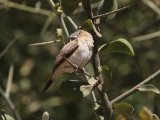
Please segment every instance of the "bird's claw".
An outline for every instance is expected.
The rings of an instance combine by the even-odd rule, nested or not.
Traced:
[[[77,73],[79,70],[79,66],[75,64],[73,64],[74,69]]]

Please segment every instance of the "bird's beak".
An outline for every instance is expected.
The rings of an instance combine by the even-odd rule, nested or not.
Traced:
[[[72,40],[76,39],[78,37],[76,33],[74,33],[72,34],[68,37]]]

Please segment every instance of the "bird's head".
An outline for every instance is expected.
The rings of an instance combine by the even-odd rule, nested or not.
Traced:
[[[86,38],[85,40],[91,40],[89,39],[93,40],[93,39],[92,35],[88,32],[83,30],[77,30],[77,31],[73,33],[68,37],[72,40],[74,40],[81,37]]]

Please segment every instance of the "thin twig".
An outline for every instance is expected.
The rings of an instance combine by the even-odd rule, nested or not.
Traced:
[[[147,40],[155,38],[160,36],[160,31],[156,31],[158,32],[155,32],[145,35],[138,36],[133,38],[132,39],[133,42],[138,42]]]
[[[96,19],[107,16],[115,13],[126,9],[132,6],[130,5],[123,7],[119,9],[109,12],[95,16],[94,15],[93,19]]]
[[[156,13],[160,16],[160,8],[153,3],[152,1],[148,0],[142,0],[143,2],[144,3],[148,6]]]
[[[49,26],[52,22],[55,16],[52,15],[48,16],[48,17],[46,21],[41,30],[40,35],[43,36],[47,30]]]
[[[67,28],[65,22],[64,23],[63,13],[60,13],[56,14],[60,22],[62,28],[65,33],[67,38],[69,37],[69,33]],[[54,4],[53,0],[48,0],[48,2],[53,10],[55,10],[55,2]],[[64,40],[64,42],[65,42],[65,41]]]
[[[64,20],[63,15],[61,13],[59,17],[60,18],[61,26],[63,29],[65,33],[67,38],[69,37],[69,33],[65,23]]]
[[[157,71],[150,76],[146,79],[144,80],[140,83],[135,86],[126,92],[117,97],[111,101],[112,104],[116,103],[120,101],[121,101],[129,96],[138,90],[139,87],[147,83],[152,81],[153,80],[159,75],[160,75],[160,70]]]
[[[14,67],[15,66],[11,65],[9,71],[7,83],[5,95],[8,99],[10,95],[11,86],[13,79]]]
[[[24,11],[32,13],[37,13],[43,15],[48,16],[52,14],[53,14],[53,13],[49,11],[44,9],[40,9],[40,7],[38,10],[32,7],[27,6],[13,2],[6,0],[0,0],[0,4],[1,3],[6,6],[12,8],[18,9]]]
[[[54,0],[48,0],[48,2],[53,10],[54,10],[56,5],[55,4],[53,1]]]
[[[36,46],[49,44],[54,43],[61,42],[61,40],[55,40],[57,41],[53,41],[43,42],[30,44],[27,46]]]
[[[5,100],[15,117],[15,116],[16,120],[21,120],[21,118],[17,110],[15,109],[15,106],[14,103],[12,101],[9,96],[8,93],[6,94],[3,89],[1,88],[1,86],[0,86],[0,93]],[[9,76],[11,77],[13,73],[13,66],[10,67],[8,79],[9,78]],[[6,88],[6,89],[9,89],[7,91],[9,90],[10,91],[10,88]],[[7,87],[10,87],[10,85],[7,85]],[[11,78],[10,78],[11,79]],[[9,83],[10,84],[10,83]]]
[[[16,36],[15,38],[13,38],[3,51],[0,53],[0,59],[4,56],[13,45],[16,41],[17,40]]]
[[[78,27],[72,19],[71,17],[67,16],[67,18],[74,28],[76,31],[78,28]]]

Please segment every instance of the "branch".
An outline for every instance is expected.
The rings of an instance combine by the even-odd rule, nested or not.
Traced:
[[[61,15],[60,13],[59,18],[61,22],[60,22],[63,30],[64,30],[65,33],[67,38],[69,37],[69,33],[65,23],[63,17],[62,13]]]
[[[72,19],[71,17],[67,16],[67,18],[74,28],[76,31],[78,28],[78,27]]]
[[[63,14],[60,12],[59,12],[56,14],[60,22],[60,24],[62,28],[65,33],[67,38],[69,37],[69,33],[63,18]],[[48,0],[48,2],[53,10],[57,10],[55,8],[56,5],[55,4],[53,1],[54,0]],[[58,11],[56,11],[56,12],[57,12]]]
[[[0,85],[0,93],[5,100],[15,117],[16,119],[16,120],[21,120],[21,118],[17,110],[15,109],[15,106],[14,103],[11,100],[9,96],[8,93],[6,95],[5,92],[3,90]],[[12,73],[13,72],[13,66],[11,66],[9,71],[9,76],[8,76],[9,79],[11,77],[11,74],[14,74]],[[10,87],[11,83],[10,84],[9,86],[7,85],[7,87]],[[10,88],[7,88],[8,90],[10,90]],[[10,81],[11,82],[11,81]]]
[[[142,0],[143,2],[144,3],[148,6],[156,13],[160,16],[160,8],[157,7],[152,1],[148,0]]]
[[[30,44],[27,46],[36,46],[48,44],[53,43],[61,42],[61,40],[55,40],[57,41],[53,41],[43,42]]]
[[[158,37],[160,36],[160,31],[156,31],[158,32],[155,32],[145,35],[138,36],[133,38],[132,39],[133,42],[138,42],[147,40]]]
[[[49,16],[48,17],[43,26],[40,33],[41,37],[42,35],[43,37],[46,32],[49,26],[52,22],[55,17],[56,16],[51,15]]]
[[[39,9],[41,8],[38,9],[31,7],[20,4],[6,0],[0,0],[0,4],[1,3],[6,6],[12,8],[18,9],[24,11],[32,13],[37,13],[43,15],[48,16],[52,14],[53,16],[53,13],[49,11],[44,9]]]
[[[94,20],[99,18],[107,16],[115,13],[126,9],[132,6],[130,5],[123,7],[119,9],[109,12],[95,16],[93,18]]]
[[[15,38],[13,38],[3,51],[0,53],[0,59],[4,56],[13,45],[16,41],[17,40],[16,36]]]
[[[111,116],[112,116],[112,112],[113,112],[111,104],[107,95],[104,90],[104,86],[102,85],[104,82],[102,75],[102,73],[100,73],[98,69],[101,65],[100,64],[100,60],[97,50],[96,46],[97,47],[98,47],[96,43],[94,44],[96,45],[94,49],[95,49],[94,52],[93,59],[92,57],[92,62],[94,70],[95,75],[97,79],[101,81],[101,85],[98,86],[97,90],[100,97],[101,103],[102,101],[102,106],[103,110],[104,120],[110,120]]]
[[[154,79],[159,75],[160,75],[160,70],[157,71],[146,79],[132,88],[126,92],[122,94],[116,98],[111,101],[112,104],[116,103],[123,100],[124,99],[132,94],[137,91],[139,87],[147,83],[152,81]]]
[[[9,71],[7,83],[5,95],[8,99],[10,95],[11,86],[13,79],[14,67],[15,66],[11,65]]]
[[[104,90],[103,81],[102,73],[98,72],[100,71],[98,70],[101,65],[100,64],[100,60],[98,52],[98,40],[100,36],[97,35],[95,31],[99,32],[98,26],[94,25],[96,24],[96,21],[93,20],[93,15],[90,3],[90,0],[84,0],[82,3],[85,13],[86,12],[88,19],[91,19],[93,24],[92,28],[95,28],[91,30],[90,31],[93,37],[94,41],[94,46],[93,50],[92,63],[94,71],[94,73],[96,77],[97,80],[101,82],[101,86],[100,84],[97,88],[100,99],[102,103],[103,112],[104,118],[104,120],[109,120],[111,118],[112,114],[112,107],[109,100],[107,95]]]

